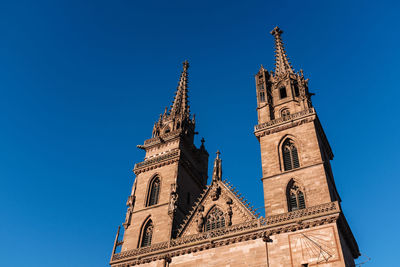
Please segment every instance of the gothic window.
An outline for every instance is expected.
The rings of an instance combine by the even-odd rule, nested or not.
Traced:
[[[170,129],[168,127],[164,132],[165,134],[170,132]]]
[[[265,102],[265,93],[264,92],[260,92],[259,95],[260,102]]]
[[[214,207],[209,213],[206,218],[205,231],[208,231],[223,227],[225,226],[225,221],[224,214],[221,210],[216,207]]]
[[[155,177],[150,184],[150,186],[147,206],[151,206],[157,204],[158,202],[159,195],[160,189],[160,179],[157,177]]]
[[[305,202],[304,194],[303,192],[296,183],[292,180],[289,183],[287,191],[288,205],[288,211],[293,211],[301,209],[303,209],[306,207]]]
[[[286,87],[285,89],[285,87],[281,87],[279,91],[280,93],[280,98],[282,99],[287,97]]]
[[[153,230],[153,224],[151,220],[149,220],[146,224],[143,229],[141,243],[140,242],[140,247],[147,247],[151,245]]]
[[[178,122],[176,126],[176,129],[179,129],[180,127],[180,122]]]
[[[283,109],[281,112],[281,117],[283,118],[287,118],[290,114],[290,113],[289,109]]]
[[[298,152],[296,147],[294,143],[291,139],[286,139],[288,140],[285,140],[282,146],[283,163],[285,171],[294,169],[300,167],[299,163]]]

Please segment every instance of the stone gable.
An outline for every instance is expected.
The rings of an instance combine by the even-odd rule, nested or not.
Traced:
[[[196,203],[192,210],[186,218],[178,232],[178,236],[186,236],[199,233],[203,231],[204,225],[201,225],[212,208],[217,207],[224,213],[226,225],[228,226],[242,223],[253,220],[257,218],[255,212],[250,209],[246,203],[242,201],[238,194],[231,190],[229,185],[221,180],[217,180],[207,187]]]

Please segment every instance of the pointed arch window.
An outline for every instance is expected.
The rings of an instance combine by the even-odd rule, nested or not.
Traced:
[[[294,169],[300,167],[299,162],[298,152],[296,147],[294,143],[291,139],[286,139],[288,140],[285,140],[282,146],[283,163],[285,171]]]
[[[292,180],[289,184],[288,186],[287,193],[288,205],[288,209],[289,211],[293,211],[301,209],[303,209],[306,207],[305,202],[304,194],[303,192],[297,184]]]
[[[155,205],[158,203],[160,188],[160,181],[159,177],[156,176],[152,181],[150,184],[148,198],[147,206],[150,206]]]
[[[149,220],[144,227],[142,232],[142,236],[141,240],[140,247],[147,247],[151,245],[152,238],[153,232],[153,228],[154,228],[153,224],[151,220]]]
[[[281,87],[279,90],[280,94],[280,98],[282,99],[287,97],[286,87]]]
[[[220,228],[225,226],[225,219],[224,214],[219,208],[215,207],[209,212],[209,213],[207,216],[205,226],[205,231],[208,231]]]
[[[265,102],[265,94],[262,90],[259,94],[260,103],[261,102]]]

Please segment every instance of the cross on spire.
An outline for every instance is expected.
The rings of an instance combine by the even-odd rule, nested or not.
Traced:
[[[294,72],[287,56],[282,39],[281,40],[281,35],[283,32],[279,27],[275,27],[270,33],[275,37],[275,75],[279,76],[288,73],[294,73]]]

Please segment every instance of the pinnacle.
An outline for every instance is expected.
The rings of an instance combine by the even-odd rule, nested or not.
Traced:
[[[187,60],[182,63],[183,65],[183,70],[180,76],[180,80],[179,80],[177,89],[171,109],[171,114],[176,115],[180,114],[184,117],[189,117],[190,114],[188,100],[188,75],[187,70],[188,72],[189,64]]]
[[[283,42],[281,38],[281,34],[284,32],[278,27],[276,27],[270,32],[275,38],[275,74],[278,75],[282,75],[288,73],[293,73],[293,70],[285,50]]]

